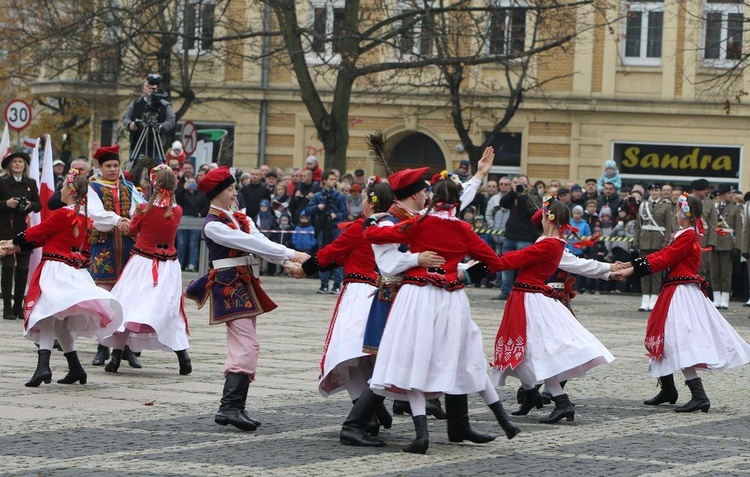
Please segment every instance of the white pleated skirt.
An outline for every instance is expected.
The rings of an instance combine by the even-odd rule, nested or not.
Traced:
[[[25,337],[35,342],[39,342],[39,330],[34,327],[41,320],[52,317],[63,321],[68,331],[72,332],[75,337],[80,336],[101,339],[113,333],[122,324],[123,314],[122,307],[112,293],[97,286],[86,269],[77,269],[59,261],[45,260],[40,265],[39,286],[41,291],[34,303],[27,303],[32,308],[24,332]]]
[[[405,390],[417,390],[430,394],[468,394],[484,390],[487,382],[487,360],[484,354],[481,331],[472,320],[468,298],[463,290],[449,291],[429,285],[422,287],[406,283],[399,291],[392,308],[384,331],[370,385],[374,392],[387,397],[404,399]]]
[[[699,369],[708,370],[720,370],[734,368],[750,362],[750,347],[719,312],[702,292],[696,283],[677,285],[669,307],[665,323],[663,356],[657,360],[649,359],[649,371],[653,377],[668,375],[685,368],[695,366]]]
[[[599,340],[582,325],[563,303],[539,293],[525,293],[524,302],[526,317],[527,344],[523,360],[514,370],[509,367],[502,371],[494,367],[492,380],[495,385],[504,385],[507,377],[512,376],[520,380],[523,384],[530,385],[540,384],[546,379],[555,377],[562,381],[585,375],[596,366],[614,361],[614,357]]]
[[[117,330],[118,334],[128,330],[137,330],[142,325],[148,325],[154,332],[129,332],[126,342],[132,351],[151,350],[179,351],[189,348],[187,321],[184,311],[181,268],[178,260],[164,261],[157,261],[158,269],[158,280],[155,286],[152,274],[153,260],[139,255],[131,255],[119,279],[113,288],[112,293],[122,305],[124,316],[122,324]],[[115,346],[117,341],[113,336],[100,341],[104,346]]]
[[[340,391],[346,388],[346,383],[353,379],[355,375],[365,383],[371,378],[371,356],[363,352],[363,340],[370,307],[377,288],[367,283],[350,282],[345,284],[339,299],[330,324],[320,364],[320,373],[318,381],[318,388],[321,395],[326,396]]]

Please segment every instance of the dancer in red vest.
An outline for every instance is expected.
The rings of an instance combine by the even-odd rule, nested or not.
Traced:
[[[535,385],[543,382],[555,403],[555,408],[548,417],[539,420],[543,423],[556,423],[564,417],[570,421],[574,419],[575,410],[567,395],[563,393],[561,382],[584,374],[596,366],[613,361],[614,357],[597,338],[583,327],[564,303],[567,299],[564,290],[557,290],[547,285],[546,281],[559,266],[566,245],[561,236],[564,231],[570,228],[568,207],[553,197],[544,203],[542,215],[543,235],[531,246],[521,250],[504,254],[501,258],[503,268],[520,270],[505,308],[503,317],[495,342],[493,380],[495,384],[504,385],[507,376],[514,376],[522,382],[526,395],[521,407],[512,415],[526,415],[534,407],[541,408],[544,400]]]
[[[123,306],[124,321],[116,333],[102,341],[103,345],[113,348],[111,359],[105,368],[106,372],[116,373],[119,368],[125,346],[136,352],[146,349],[169,350],[177,353],[180,375],[191,374],[192,368],[188,352],[188,323],[183,304],[182,281],[181,270],[174,244],[177,231],[182,215],[182,209],[175,201],[176,178],[169,167],[162,164],[152,169],[150,176],[152,192],[149,202],[139,206],[129,227],[129,236],[138,237],[128,261],[112,292]]]
[[[0,256],[29,250],[42,246],[42,260],[31,280],[24,311],[24,335],[29,339],[39,343],[37,369],[26,387],[38,387],[42,382],[51,383],[52,374],[49,363],[53,343],[56,337],[64,352],[69,368],[68,374],[57,382],[62,384],[87,383],[87,375],[80,362],[75,347],[75,336],[82,336],[103,338],[112,334],[122,322],[122,310],[120,304],[110,292],[96,286],[86,268],[89,264],[87,234],[90,222],[86,215],[86,201],[88,189],[88,178],[72,168],[63,185],[60,197],[67,206],[57,210],[43,222],[22,232],[12,240],[0,243]]]
[[[650,374],[660,380],[661,391],[651,399],[644,401],[645,405],[657,405],[668,402],[673,405],[679,398],[672,373],[681,369],[691,393],[691,399],[685,405],[675,408],[676,412],[709,411],[710,401],[697,374],[697,370],[720,370],[734,368],[750,362],[750,347],[716,309],[706,295],[707,283],[698,273],[701,259],[702,203],[698,198],[684,194],[678,201],[675,212],[680,230],[674,234],[672,242],[662,250],[634,260],[621,274],[624,278],[634,273],[641,276],[668,270],[667,276],[647,324],[645,346],[648,351]]]

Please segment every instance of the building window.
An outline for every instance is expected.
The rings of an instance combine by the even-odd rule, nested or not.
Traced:
[[[214,13],[215,5],[213,0],[188,0],[185,5],[184,22],[184,37],[182,42],[183,50],[198,54],[212,50],[213,37],[214,35]]]
[[[742,52],[743,19],[743,3],[738,0],[706,0],[704,6],[704,63],[709,66],[722,67],[730,67],[736,65],[741,58]]]
[[[398,40],[398,46],[399,52],[402,57],[406,56],[429,57],[433,55],[435,30],[434,16],[430,11],[433,1],[401,1],[399,4],[399,14],[406,14],[400,25],[401,31]]]
[[[490,11],[489,20],[488,42],[489,54],[493,56],[520,55],[525,51],[526,18],[526,3],[515,0],[494,0],[492,4],[495,8]]]
[[[328,60],[337,58],[340,53],[340,41],[342,36],[344,19],[344,1],[314,0],[311,3],[310,19],[309,21],[313,35],[310,39],[310,51],[313,61]]]
[[[623,44],[623,63],[627,65],[661,65],[664,6],[663,1],[643,1],[633,0],[627,2],[625,20],[625,40]]]

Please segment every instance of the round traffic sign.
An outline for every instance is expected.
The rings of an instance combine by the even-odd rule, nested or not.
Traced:
[[[31,108],[29,104],[25,101],[20,99],[15,99],[10,101],[6,107],[4,116],[9,128],[17,131],[21,131],[30,125],[32,117]]]
[[[183,149],[187,155],[193,154],[197,148],[198,137],[197,134],[197,129],[195,125],[192,121],[187,121],[182,125],[181,137],[181,141],[183,145]]]

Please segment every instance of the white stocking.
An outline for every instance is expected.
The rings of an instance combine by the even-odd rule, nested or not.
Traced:
[[[682,372],[686,381],[690,381],[690,380],[698,378],[698,375],[696,370],[695,367],[690,367],[682,370]]]
[[[39,350],[52,350],[55,337],[54,329],[56,318],[52,317],[48,317],[43,319],[36,323],[35,327],[39,329]]]
[[[73,335],[67,328],[63,320],[54,319],[54,331],[58,341],[64,353],[68,353],[76,350],[75,345],[75,339]]]
[[[414,390],[408,390],[407,393],[408,399],[412,412],[412,416],[417,417],[415,416],[426,415],[426,399],[424,394],[422,391]]]
[[[491,381],[488,376],[486,383],[485,389],[482,391],[480,391],[480,396],[481,395],[485,402],[485,403],[489,405],[499,401],[499,397]]]
[[[562,387],[561,387],[559,378],[555,377],[545,379],[544,383],[546,388],[550,393],[553,397],[558,396],[564,394]]]

